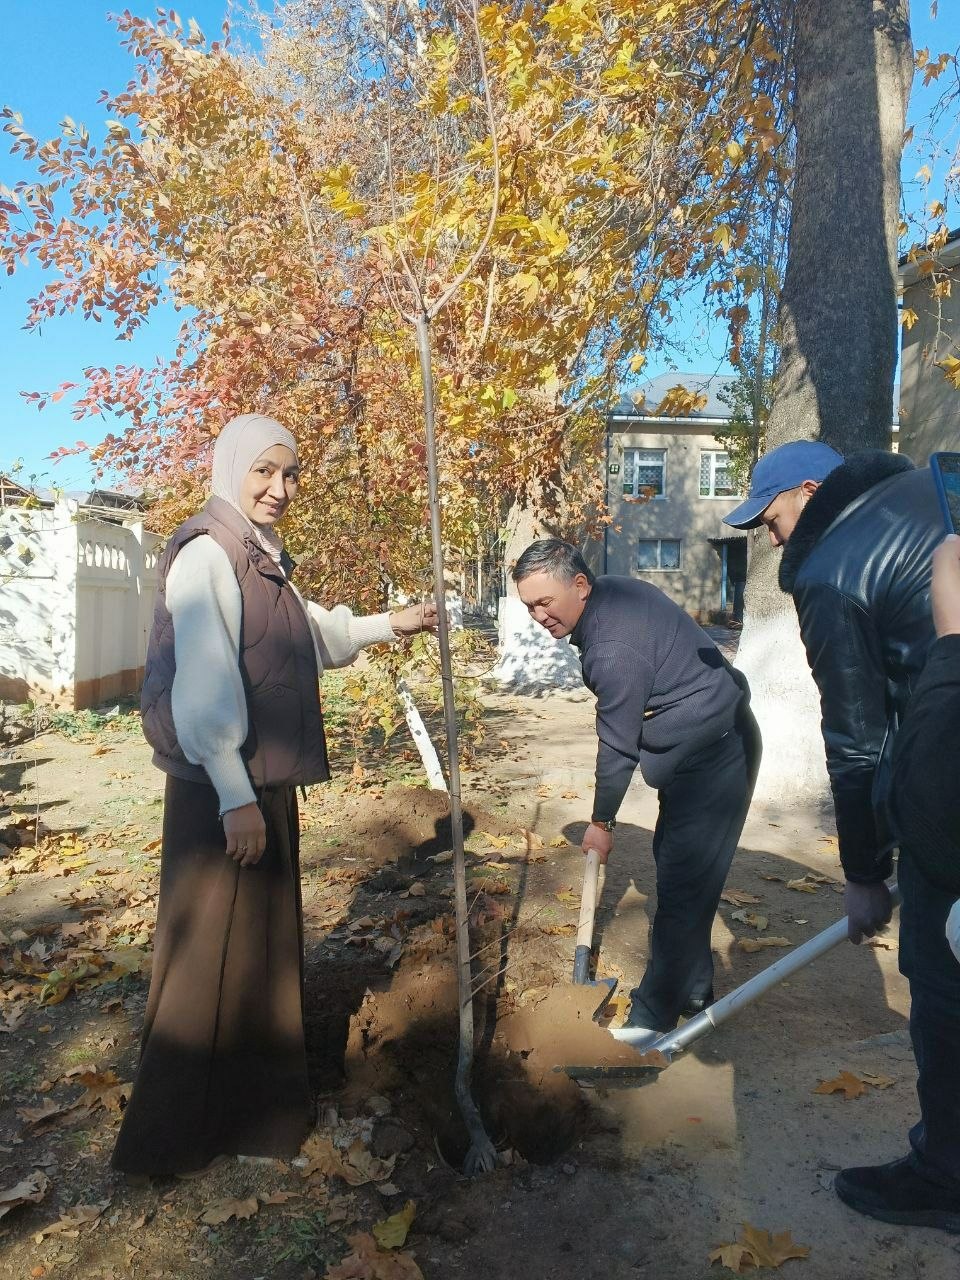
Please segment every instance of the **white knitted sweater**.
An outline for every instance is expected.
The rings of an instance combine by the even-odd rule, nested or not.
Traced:
[[[188,761],[203,767],[218,794],[221,813],[255,801],[255,795],[240,750],[248,732],[247,707],[239,665],[239,652],[242,606],[241,590],[226,552],[211,538],[202,534],[183,546],[167,575],[166,602],[174,625],[176,670],[172,692],[172,712],[177,739]],[[305,600],[293,588],[305,609],[313,635],[319,674],[325,669],[348,666],[367,645],[396,640],[387,613],[358,618],[344,605],[328,610]]]

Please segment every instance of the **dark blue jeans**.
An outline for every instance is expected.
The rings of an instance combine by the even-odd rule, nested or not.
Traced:
[[[657,895],[648,964],[640,985],[631,992],[631,1017],[640,1024],[661,1031],[673,1029],[688,998],[709,996],[713,979],[711,932],[720,897],[749,807],[761,757],[760,732],[751,711],[744,707],[733,730],[683,761],[668,785],[659,791],[659,814],[653,840]]]
[[[960,966],[945,938],[945,922],[956,896],[936,887],[925,877],[907,850],[900,848],[898,879],[903,898],[900,922],[900,970],[909,981],[911,996],[910,1032],[918,1069],[918,1094],[922,1119],[910,1131],[913,1162],[918,1172],[931,1181],[960,1193],[960,992]]]

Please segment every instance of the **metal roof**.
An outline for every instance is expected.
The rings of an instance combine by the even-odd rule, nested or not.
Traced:
[[[738,380],[734,375],[679,372],[664,373],[623,391],[609,411],[612,416],[661,418],[667,421],[694,421],[699,419],[724,420],[731,418],[731,407],[717,394],[735,385]],[[707,397],[705,406],[688,414],[678,415],[658,415],[656,411],[668,391],[678,386]]]

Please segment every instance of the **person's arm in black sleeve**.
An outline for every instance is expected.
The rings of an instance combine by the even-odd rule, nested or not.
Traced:
[[[893,765],[894,777],[894,807],[899,835],[905,847],[914,851],[928,877],[950,891],[960,892],[960,696],[960,634],[947,634],[935,642],[916,686],[895,746]]]
[[[852,884],[875,885],[890,875],[893,866],[890,853],[879,848],[872,801],[874,778],[888,726],[885,676],[878,636],[867,613],[856,603],[834,589],[819,587],[800,592],[796,600],[802,637],[811,669],[820,693],[827,766],[833,794],[841,860],[846,878]]]
[[[587,683],[597,697],[596,728],[598,739],[594,804],[592,815],[593,820],[609,821],[615,818],[639,761],[644,713],[654,682],[654,670],[634,649],[619,644],[602,642],[592,645],[585,657],[584,674]]]

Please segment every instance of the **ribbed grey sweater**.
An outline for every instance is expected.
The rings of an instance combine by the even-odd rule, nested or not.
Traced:
[[[734,725],[740,701],[749,701],[749,688],[742,674],[732,669],[710,638],[683,610],[656,587],[639,580],[605,575],[597,579],[570,640],[580,651],[584,682],[597,697],[596,726],[599,741],[593,818],[607,821],[615,817],[638,763],[646,784],[659,789],[668,784],[682,760],[718,739]]]

